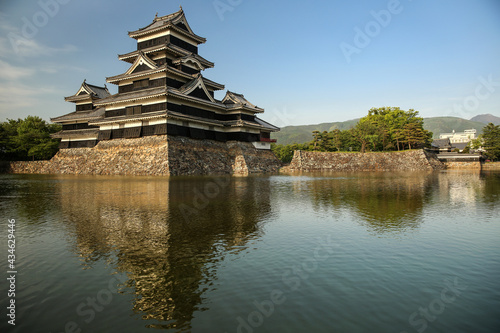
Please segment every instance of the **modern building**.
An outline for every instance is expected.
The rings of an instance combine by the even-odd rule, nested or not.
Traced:
[[[224,85],[205,78],[201,72],[214,67],[214,63],[198,55],[198,46],[207,40],[195,34],[189,25],[182,8],[177,13],[159,17],[157,14],[150,25],[127,34],[137,41],[137,49],[128,53],[119,55],[118,59],[131,64],[125,73],[106,78],[107,83],[118,85],[118,94],[111,95],[106,86],[100,87],[88,84],[84,81],[77,93],[64,99],[76,104],[76,111],[51,120],[61,124],[64,128],[53,136],[61,139],[60,148],[94,147],[99,141],[159,135],[182,136],[200,140],[233,141],[251,142],[258,149],[270,149],[270,143],[274,141],[270,137],[271,132],[280,131],[277,127],[270,124],[257,117],[265,111],[248,101],[242,94],[227,91],[223,100],[215,99],[215,92],[224,89]]]
[[[444,133],[440,134],[440,139],[445,139],[449,138],[451,143],[466,143],[474,139],[476,139],[476,133],[477,133],[476,129],[468,129],[470,130],[466,130],[463,132],[455,132],[454,129],[452,133]]]

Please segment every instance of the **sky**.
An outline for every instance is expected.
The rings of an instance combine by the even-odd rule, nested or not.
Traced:
[[[76,93],[85,78],[88,83],[103,86],[106,78],[124,73],[131,65],[118,59],[117,55],[136,50],[136,41],[126,33],[149,25],[157,12],[161,16],[178,11],[181,4],[188,21],[195,33],[206,38],[207,42],[199,46],[199,54],[215,64],[215,68],[204,70],[203,76],[225,85],[227,90],[244,94],[249,101],[266,110],[262,118],[278,126],[313,124],[348,120],[365,116],[370,108],[388,106],[418,110],[423,117],[454,116],[469,119],[475,115],[489,113],[500,117],[500,0],[357,0],[264,1],[258,0],[140,0],[0,0],[0,121],[36,115],[46,120],[74,111],[74,104],[63,101],[65,97]],[[112,94],[118,91],[114,84],[106,84]],[[226,91],[216,93],[216,98],[222,99]]]

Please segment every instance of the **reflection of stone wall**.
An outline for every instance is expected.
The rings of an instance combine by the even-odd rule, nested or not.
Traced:
[[[122,139],[99,142],[97,146],[93,148],[62,149],[50,161],[34,162],[12,162],[10,168],[11,173],[74,174],[127,175],[177,175],[200,174],[243,174],[263,172],[276,172],[281,164],[270,150],[257,150],[251,143],[241,142],[230,142],[226,143],[208,140],[197,140],[181,137],[174,137],[165,135],[132,139]]]
[[[445,165],[446,169],[455,169],[474,170],[481,170],[482,168],[481,162],[479,160],[473,161],[450,160],[449,160],[446,160],[441,162]]]
[[[341,153],[319,152],[295,151],[293,159],[289,167],[289,171],[337,171],[341,172],[362,171],[411,171],[444,169],[443,164],[432,154],[428,153],[423,150],[413,150],[411,151],[380,153]]]
[[[439,175],[449,173],[435,173],[431,171],[417,172],[401,172],[375,173],[358,173],[351,177],[321,177],[320,181],[311,181],[309,186],[314,209],[333,209],[333,215],[342,215],[346,208],[356,216],[356,220],[378,233],[389,233],[417,227],[421,224],[426,199],[432,191],[433,184]]]

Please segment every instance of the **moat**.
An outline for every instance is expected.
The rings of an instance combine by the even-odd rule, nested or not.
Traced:
[[[450,171],[427,172],[346,173],[229,177],[147,177],[48,175],[0,175],[0,205],[2,213],[2,235],[0,247],[6,254],[8,219],[16,219],[17,308],[16,327],[9,326],[5,317],[0,323],[0,329],[15,332],[149,332],[280,332],[498,332],[500,328],[500,217],[500,172]],[[0,305],[7,306],[7,284],[1,284]],[[5,255],[0,267],[5,274],[8,264]]]

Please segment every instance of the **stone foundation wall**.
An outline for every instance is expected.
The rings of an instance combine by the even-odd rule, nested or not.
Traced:
[[[281,163],[272,152],[267,150],[257,150],[251,143],[241,142],[220,142],[208,140],[198,140],[182,137],[175,137],[164,135],[138,138],[134,139],[122,139],[99,142],[94,148],[61,149],[50,161],[20,162],[11,162],[9,172],[14,173],[71,174],[118,175],[169,175],[242,174],[272,172],[278,172]]]
[[[482,167],[483,170],[500,170],[500,162],[487,162],[483,164]]]
[[[318,171],[350,172],[363,171],[411,171],[434,170],[444,169],[445,167],[434,155],[423,150],[412,150],[411,151],[378,153],[347,153],[295,151],[291,164],[286,169],[286,171],[294,172],[299,171],[309,172]]]
[[[446,169],[461,170],[480,170],[482,169],[482,165],[480,161],[468,161],[452,160],[449,160],[445,161],[440,161],[445,165]]]

